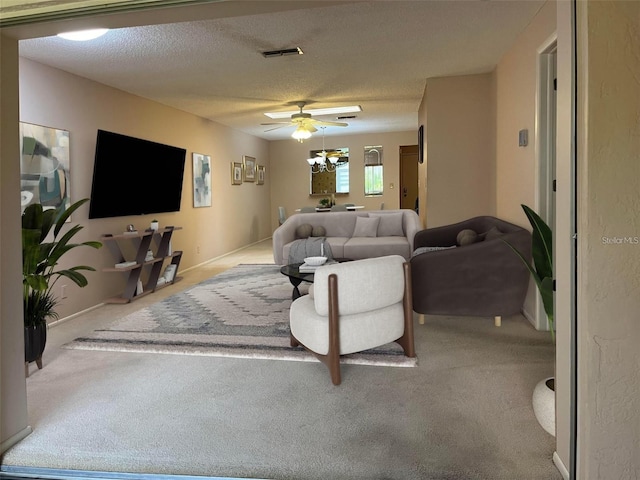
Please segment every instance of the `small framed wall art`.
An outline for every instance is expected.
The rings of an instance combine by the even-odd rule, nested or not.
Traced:
[[[242,184],[243,178],[243,167],[242,163],[238,162],[231,162],[231,181],[232,185],[238,185]]]
[[[424,161],[424,127],[422,124],[419,128],[418,135],[418,159],[419,163],[423,163]]]
[[[265,181],[265,166],[261,165],[257,165],[257,176],[256,183],[259,185],[263,185]]]
[[[244,176],[243,180],[246,182],[255,182],[256,176],[256,158],[249,156],[243,156]]]
[[[194,200],[194,207],[209,207],[212,205],[211,200],[211,157],[208,155],[193,153],[193,178]]]

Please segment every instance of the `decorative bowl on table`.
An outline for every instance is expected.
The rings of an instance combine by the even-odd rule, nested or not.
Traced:
[[[314,256],[312,257],[308,257],[304,258],[304,262],[308,265],[313,266],[318,266],[322,265],[327,261],[327,257],[321,256]]]

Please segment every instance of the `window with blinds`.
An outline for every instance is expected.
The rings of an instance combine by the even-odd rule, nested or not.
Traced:
[[[364,163],[365,173],[364,177],[365,191],[365,196],[379,196],[383,194],[383,150],[382,146],[364,146]]]

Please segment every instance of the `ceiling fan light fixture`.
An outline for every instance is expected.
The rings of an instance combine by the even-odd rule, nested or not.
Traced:
[[[291,136],[300,142],[311,137],[311,132],[301,125],[302,126],[298,126]]]
[[[68,40],[77,41],[86,41],[95,39],[107,33],[109,29],[103,28],[99,28],[97,29],[82,30],[78,31],[64,32],[57,34],[58,37]]]
[[[348,113],[361,112],[362,108],[358,105],[354,105],[352,106],[336,107],[317,109],[306,109],[304,113],[312,115],[330,115],[335,114]],[[293,115],[301,113],[297,109],[296,111],[278,112],[274,112],[264,113],[264,115],[270,118],[275,119],[280,119],[289,118]]]

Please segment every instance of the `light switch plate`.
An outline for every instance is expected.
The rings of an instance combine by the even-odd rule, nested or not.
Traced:
[[[524,147],[528,145],[528,131],[527,129],[523,129],[519,131],[519,145],[520,147]]]

